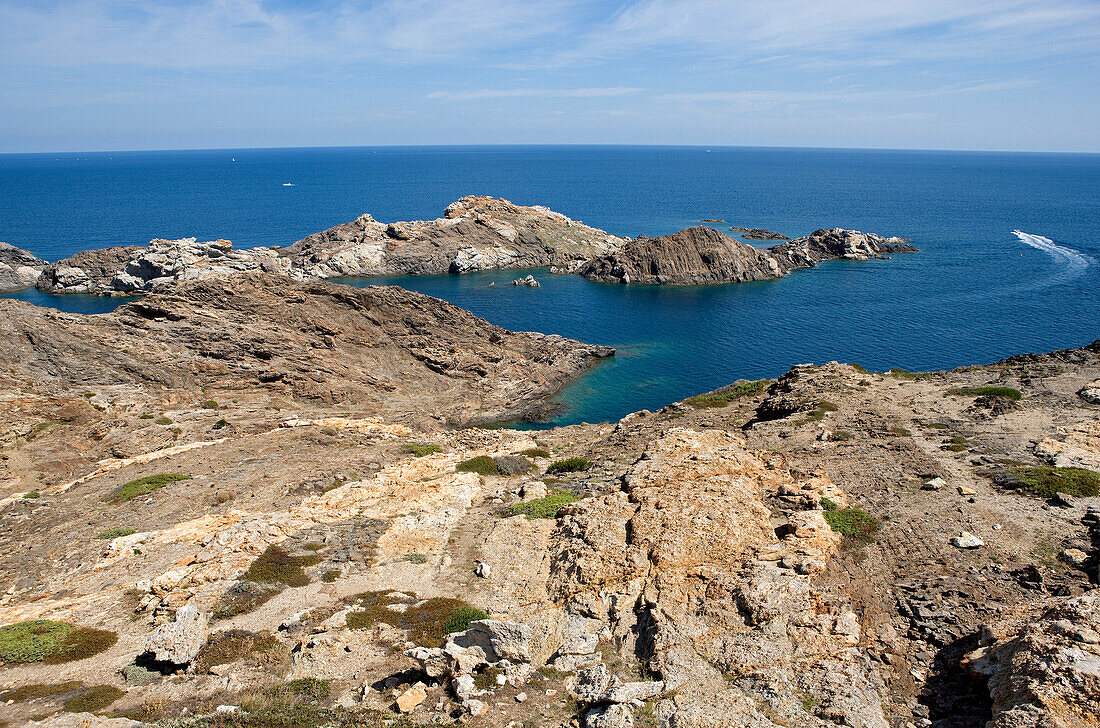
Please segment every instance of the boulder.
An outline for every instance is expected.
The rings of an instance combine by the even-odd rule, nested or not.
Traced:
[[[569,689],[570,694],[578,701],[586,703],[596,703],[607,692],[611,682],[611,674],[607,666],[601,662],[579,670],[576,676],[571,682]]]
[[[47,263],[28,252],[4,242],[0,242],[0,292],[18,290],[33,287],[41,274]]]
[[[177,611],[175,618],[172,622],[159,627],[150,635],[145,644],[144,654],[150,656],[155,662],[175,666],[186,666],[192,662],[207,639],[207,616],[194,603],[189,603]]]
[[[660,681],[637,681],[621,683],[617,685],[613,685],[599,698],[599,702],[624,703],[630,703],[634,701],[644,701],[661,694],[665,685]]]
[[[423,686],[415,685],[402,693],[397,699],[396,703],[398,710],[403,713],[408,713],[424,702],[428,696]]]
[[[966,531],[962,531],[959,536],[952,537],[949,542],[958,549],[974,549],[979,548],[985,545],[982,539]]]
[[[633,712],[628,706],[620,704],[612,704],[605,706],[597,707],[590,710],[585,714],[585,724],[587,728],[633,728]]]
[[[529,662],[531,658],[532,634],[531,628],[522,623],[488,619],[471,622],[467,632],[486,636],[493,652],[487,654],[490,662],[497,662],[504,659],[522,662]]]

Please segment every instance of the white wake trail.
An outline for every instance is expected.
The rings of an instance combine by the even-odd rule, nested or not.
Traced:
[[[1036,235],[1017,230],[1012,231],[1024,243],[1046,253],[1056,260],[1061,261],[1065,263],[1067,273],[1077,273],[1082,271],[1094,262],[1089,256],[1071,248],[1057,244],[1045,236]]]

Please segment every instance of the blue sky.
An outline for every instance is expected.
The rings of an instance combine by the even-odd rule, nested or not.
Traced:
[[[640,0],[611,2],[568,0],[74,0],[0,0],[0,152],[37,151],[411,144],[611,143],[980,149],[1100,152],[1100,0],[816,0]]]

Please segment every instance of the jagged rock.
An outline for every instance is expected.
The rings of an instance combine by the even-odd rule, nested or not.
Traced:
[[[633,728],[633,713],[629,707],[619,704],[610,705],[597,707],[590,710],[585,714],[585,722],[586,728]]]
[[[698,226],[656,238],[641,236],[628,242],[617,251],[586,261],[577,271],[583,276],[595,281],[653,284],[694,285],[713,283],[754,281],[780,277],[794,270],[813,266],[824,260],[881,258],[890,253],[916,250],[897,238],[885,238],[849,230],[819,230],[808,236],[764,250],[758,249],[729,237],[709,227]]]
[[[479,560],[476,562],[476,566],[473,573],[480,578],[487,579],[491,577],[491,566]]]
[[[594,634],[583,633],[567,637],[563,642],[556,652],[560,655],[586,655],[595,653],[598,646],[599,636]]]
[[[451,674],[451,662],[447,653],[441,648],[416,647],[405,651],[405,655],[410,657],[417,661],[427,676],[431,678],[441,678]]]
[[[569,685],[569,692],[576,700],[587,703],[597,702],[608,690],[611,680],[611,673],[605,664],[599,663],[579,670]]]
[[[541,206],[523,207],[501,199],[469,196],[452,203],[440,219],[386,224],[375,221],[370,215],[309,236],[279,252],[301,275],[321,277],[406,274],[419,275],[503,268],[569,267],[593,256],[617,250],[626,240],[588,226]]]
[[[423,686],[415,685],[399,695],[396,700],[396,704],[399,711],[403,713],[409,713],[427,699],[427,693]]]
[[[617,684],[612,686],[609,690],[599,697],[599,702],[623,703],[630,703],[634,701],[645,701],[660,694],[663,690],[663,681],[637,681]]]
[[[529,274],[525,278],[512,280],[510,285],[516,286],[539,287],[541,286],[533,276]]]
[[[499,620],[486,619],[471,622],[466,634],[472,633],[486,636],[492,649],[488,655],[490,662],[497,662],[505,659],[513,661],[528,662],[531,658],[531,645],[532,635],[530,627],[521,623]]]
[[[28,252],[4,242],[0,242],[0,292],[18,290],[33,287],[41,274],[47,263]]]
[[[1080,389],[1077,393],[1080,398],[1091,404],[1100,405],[1100,381],[1096,381],[1091,383]]]
[[[734,226],[729,230],[742,233],[740,237],[753,240],[789,240],[789,238],[778,233],[758,228],[749,228]]]
[[[1028,614],[1009,625],[990,631],[1004,635],[967,656],[963,665],[976,675],[986,678],[993,704],[992,717],[986,728],[1076,728],[1095,724],[1095,716],[1100,713],[1100,597],[1086,596],[1057,600],[1040,615]]]
[[[1068,548],[1060,551],[1059,558],[1063,561],[1077,567],[1084,566],[1088,560],[1088,554],[1083,550],[1075,548]]]
[[[530,481],[522,484],[519,494],[524,501],[534,500],[546,497],[548,490],[546,484],[542,481]]]
[[[476,699],[470,699],[462,702],[463,707],[471,716],[476,717],[483,715],[488,711],[488,705],[481,701]]]
[[[951,544],[957,548],[964,549],[974,549],[979,548],[985,545],[982,539],[966,531],[962,531],[959,536],[952,537],[950,540]]]
[[[456,675],[451,682],[451,687],[454,694],[460,701],[465,701],[471,699],[475,696],[482,695],[483,691],[477,689],[473,675],[468,673]]]
[[[922,486],[922,490],[937,491],[945,487],[948,483],[941,477],[938,476],[928,481]]]
[[[179,666],[190,665],[206,641],[207,633],[207,615],[193,604],[188,604],[178,610],[173,621],[157,628],[148,638],[144,647],[144,653],[151,656],[156,662]]]

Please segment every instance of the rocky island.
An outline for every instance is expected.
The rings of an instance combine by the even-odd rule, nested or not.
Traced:
[[[168,282],[224,277],[245,271],[260,271],[302,281],[329,278],[463,273],[477,270],[547,268],[555,272],[578,273],[597,281],[662,283],[679,285],[734,282],[771,278],[830,259],[860,260],[916,250],[898,238],[884,238],[847,230],[821,231],[763,252],[703,226],[656,238],[622,239],[541,206],[520,206],[503,199],[470,196],[449,205],[441,219],[381,224],[368,214],[283,247],[234,248],[229,240],[199,241],[195,238],[151,240],[148,246],[122,246],[85,251],[50,265],[11,245],[0,249],[0,291],[35,286],[45,292],[123,296],[144,294]]]
[[[142,294],[109,314],[78,316],[2,299],[0,309],[0,721],[39,728],[273,728],[277,726],[679,728],[725,726],[1066,728],[1095,725],[1100,708],[1100,344],[946,372],[876,371],[837,362],[799,365],[773,380],[742,381],[613,422],[528,431],[476,426],[540,412],[546,397],[612,350],[555,336],[505,331],[443,301],[392,287],[354,288],[298,274],[306,250],[235,251],[225,241],[160,243],[67,262],[47,275],[88,291]],[[668,283],[757,280],[836,258],[872,258],[898,251],[902,241],[831,229],[760,251],[704,227],[661,238],[642,238],[595,257],[596,278]]]

